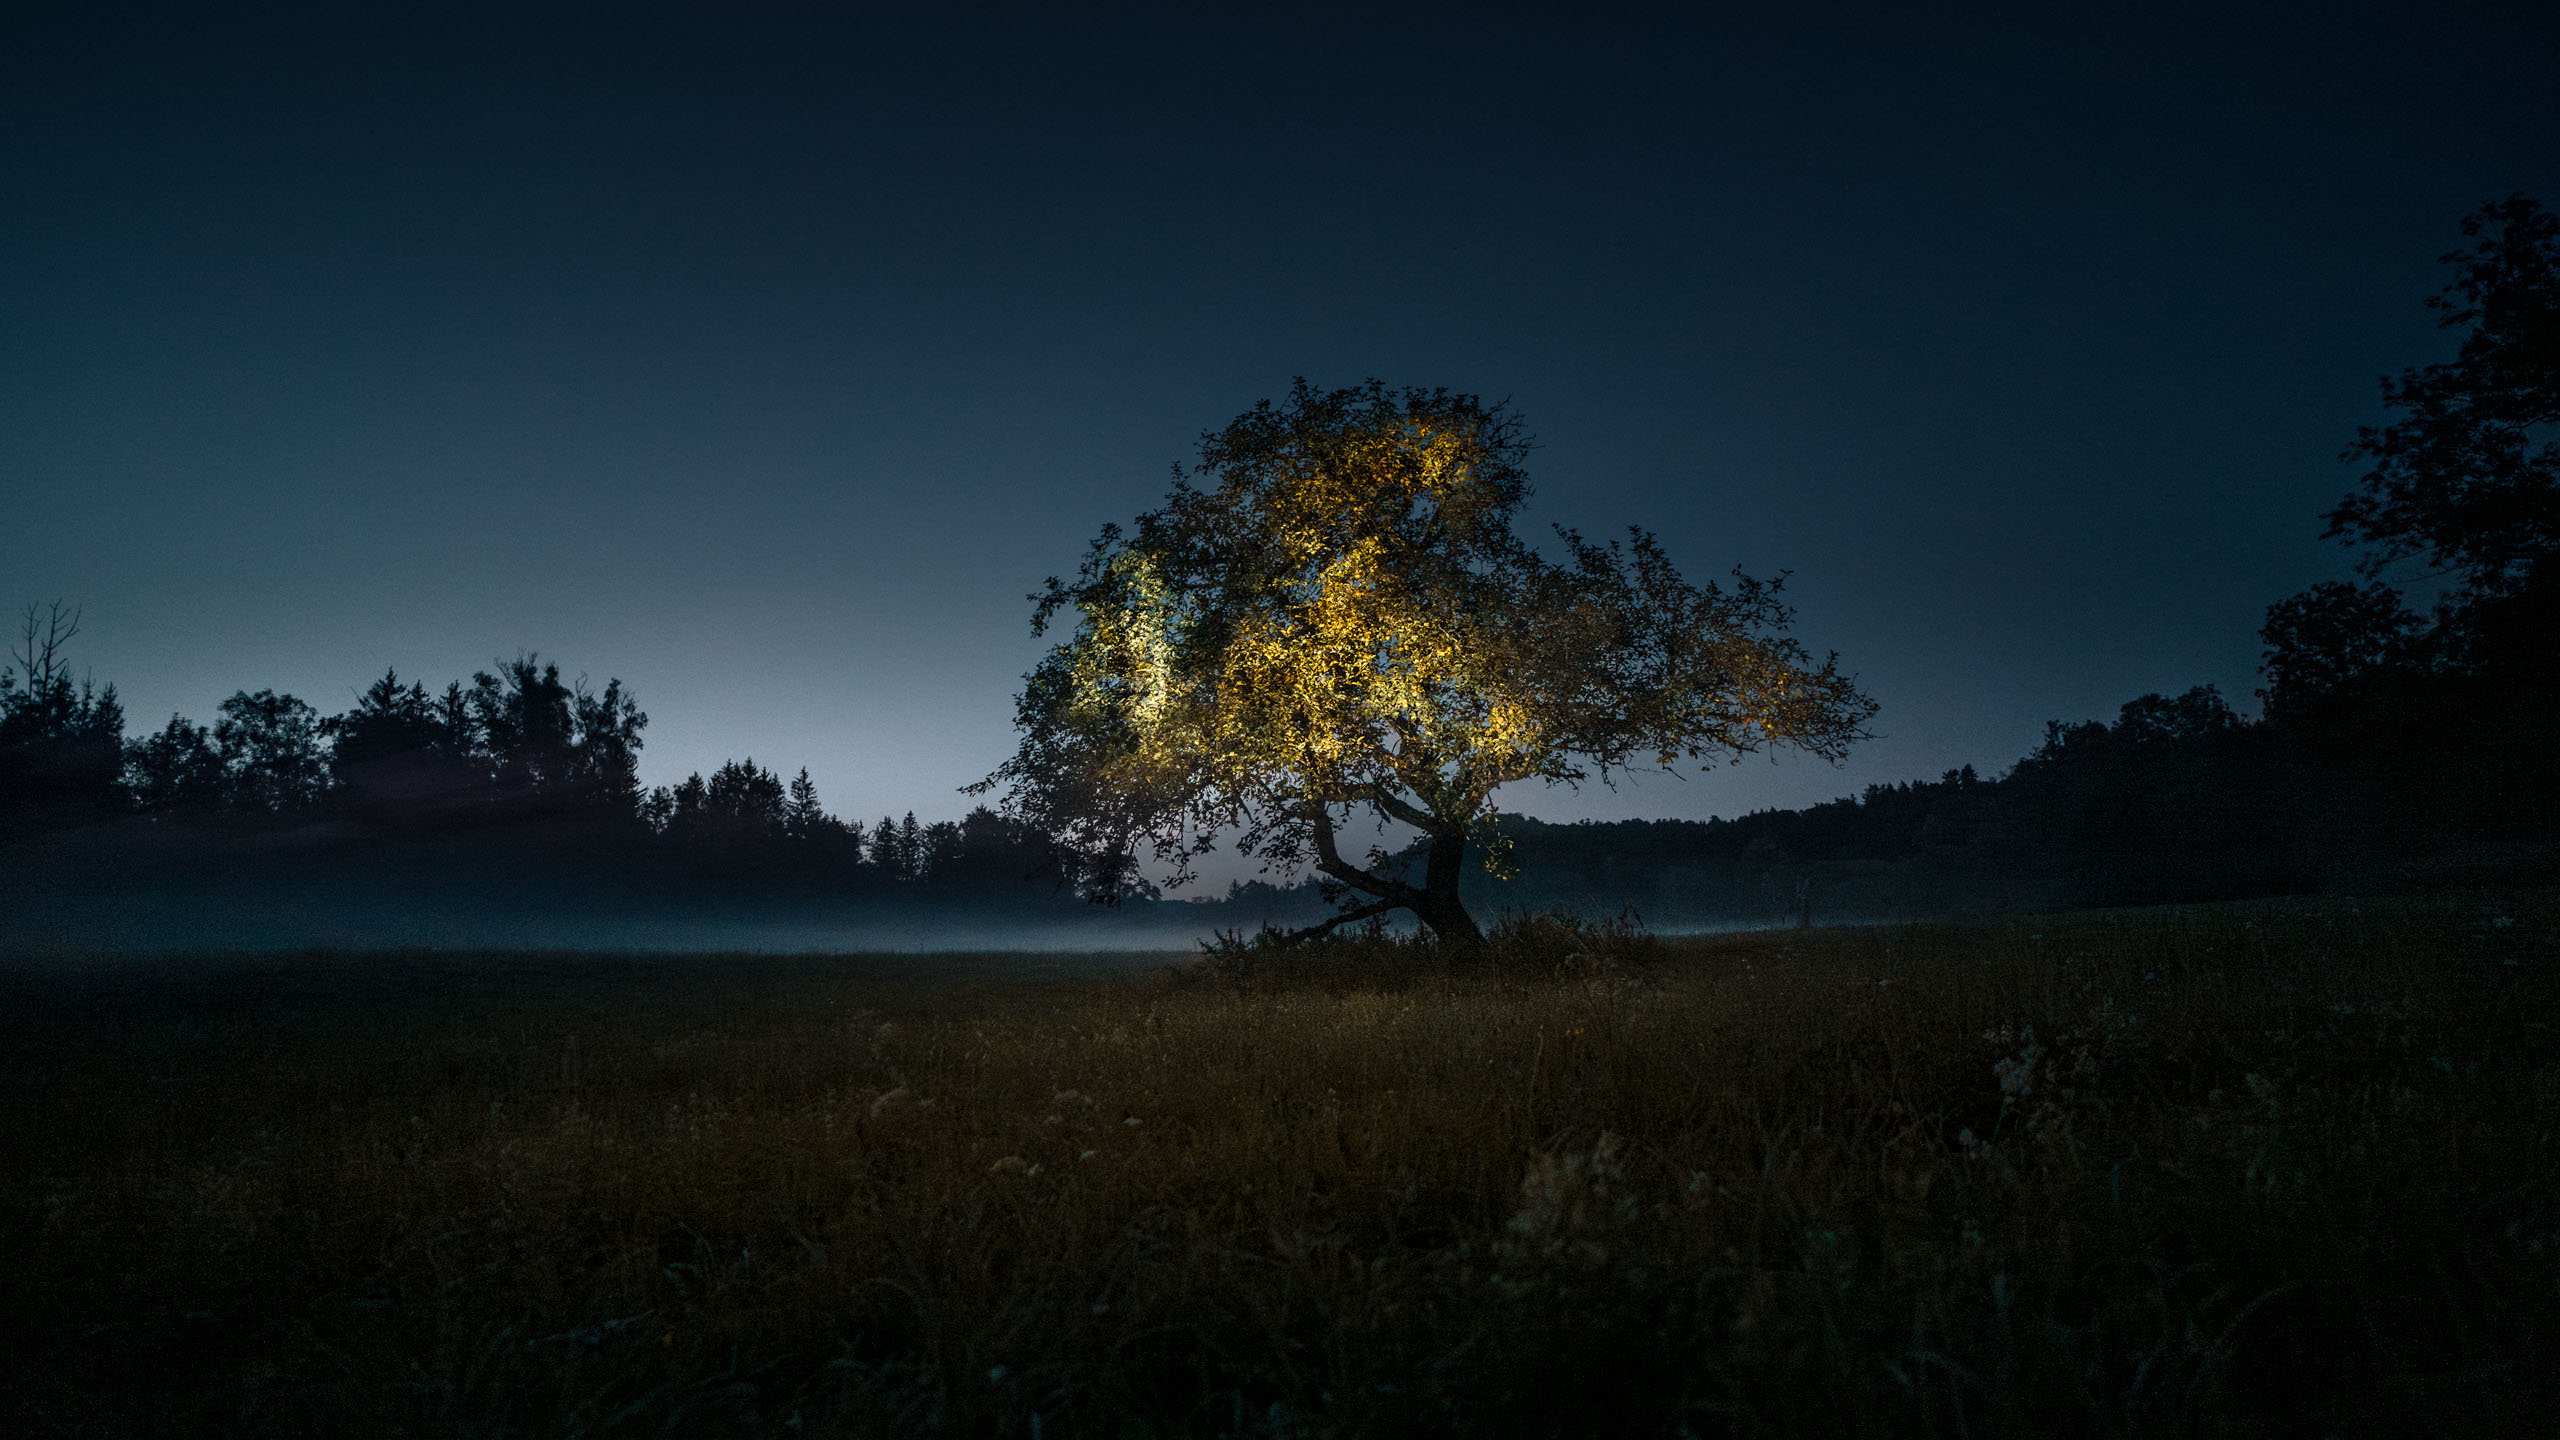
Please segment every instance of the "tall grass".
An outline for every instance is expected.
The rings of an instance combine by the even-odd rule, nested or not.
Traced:
[[[1673,941],[1533,921],[1475,957],[1375,935],[1218,967],[1097,972],[983,961],[928,975],[859,960],[338,957],[13,973],[7,1049],[0,1422],[24,1434],[2187,1434],[2534,1433],[2552,1417],[2560,1342],[2560,1075],[2549,897],[2426,904],[2269,906]]]

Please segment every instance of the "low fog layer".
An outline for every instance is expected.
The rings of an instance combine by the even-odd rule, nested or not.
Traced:
[[[521,907],[432,898],[270,893],[233,895],[57,896],[0,920],[0,947],[21,952],[124,952],[445,949],[567,950],[628,953],[1020,951],[1024,952],[1191,951],[1214,930],[1186,906],[1050,911],[1038,916],[862,902],[611,906],[564,903]]]
[[[1236,920],[1226,908],[1180,902],[1136,903],[1118,909],[1052,910],[1036,915],[858,902],[744,904],[502,907],[471,902],[274,894],[58,897],[0,921],[0,949],[22,954],[349,951],[426,949],[560,951],[643,954],[987,952],[1190,955]],[[1738,922],[1655,926],[1663,934],[1730,933],[1771,927]],[[1861,919],[1835,915],[1824,924],[1866,923]]]

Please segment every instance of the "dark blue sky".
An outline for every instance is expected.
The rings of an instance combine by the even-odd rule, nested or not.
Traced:
[[[1878,738],[1842,769],[1791,763],[1516,804],[1548,816],[1729,814],[2020,755],[2050,718],[2104,716],[2132,695],[2210,681],[2249,703],[2263,606],[2348,564],[2316,518],[2354,479],[2336,452],[2377,410],[2375,376],[2442,353],[2423,304],[2464,212],[2518,189],[2560,203],[2560,33],[2548,8],[2140,5],[1670,11],[1565,22],[1287,8],[1208,21],[989,18],[934,28],[708,6],[692,21],[348,7],[302,13],[9,6],[0,40],[0,599],[84,605],[79,659],[121,688],[137,728],[264,686],[337,710],[388,663],[437,685],[525,647],[633,685],[652,718],[643,773],[662,782],[737,754],[812,772],[832,809],[943,814],[1010,749],[1010,694],[1035,654],[1023,598],[1101,526],[1153,505],[1197,437],[1302,374],[1326,386],[1378,378],[1511,396],[1542,439],[1530,522],[1653,527],[1694,575],[1792,569],[1803,637],[1841,654],[1884,705]]]

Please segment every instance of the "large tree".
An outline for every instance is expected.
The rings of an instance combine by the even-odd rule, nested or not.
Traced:
[[[2473,247],[2440,257],[2455,273],[2442,293],[2428,300],[2445,329],[2464,331],[2455,359],[2413,368],[2383,382],[2384,402],[2401,413],[2387,425],[2363,428],[2344,458],[2370,464],[2359,488],[2330,513],[2328,535],[2364,547],[2363,568],[2375,577],[2400,560],[2417,558],[2456,583],[2456,607],[2503,599],[2529,588],[2560,545],[2560,219],[2522,195],[2484,206],[2462,222]]]
[[[2389,423],[2361,428],[2343,459],[2367,466],[2358,487],[2328,514],[2327,535],[2360,548],[2364,586],[2327,581],[2270,608],[2263,635],[2268,717],[2289,729],[2357,719],[2360,712],[2440,703],[2441,719],[2408,713],[2397,729],[2413,736],[2496,735],[2509,753],[2532,749],[2515,725],[2548,726],[2555,702],[2552,678],[2560,654],[2560,397],[2560,219],[2520,194],[2482,207],[2461,222],[2471,246],[2441,256],[2452,278],[2428,303],[2443,328],[2462,333],[2454,358],[2406,369],[2381,383]],[[2439,593],[2431,619],[2409,609],[2390,579],[2415,566]]]
[[[1284,874],[1311,864],[1343,903],[1335,918],[1302,934],[1403,909],[1445,939],[1479,936],[1457,890],[1472,839],[1487,832],[1498,787],[1527,779],[1566,784],[1787,744],[1836,760],[1876,708],[1828,658],[1817,665],[1787,633],[1777,582],[1689,585],[1647,532],[1604,546],[1559,528],[1561,563],[1545,558],[1514,531],[1531,443],[1516,413],[1467,395],[1380,385],[1321,392],[1300,381],[1283,404],[1264,402],[1202,441],[1199,462],[1131,532],[1106,526],[1072,582],[1052,578],[1036,600],[1035,633],[1071,613],[1075,630],[1034,669],[1018,702],[1019,752],[976,788],[1005,790],[1008,812],[1053,836],[1089,891],[1106,898],[1138,884],[1148,855],[1179,885],[1222,835]],[[1343,829],[1362,811],[1418,831],[1418,846],[1348,854]]]
[[[2481,207],[2461,223],[2469,245],[2440,257],[2452,275],[2428,305],[2460,340],[2451,358],[2407,369],[2381,382],[2390,420],[2361,430],[2343,458],[2366,467],[2359,487],[2330,512],[2328,535],[2360,548],[2365,586],[2327,582],[2271,607],[2264,630],[2268,719],[2305,740],[2368,810],[2363,819],[2405,835],[2413,824],[2469,830],[2518,826],[2548,834],[2560,788],[2560,216],[2519,194]],[[2413,578],[2437,594],[2429,617],[2408,609],[2392,579]]]

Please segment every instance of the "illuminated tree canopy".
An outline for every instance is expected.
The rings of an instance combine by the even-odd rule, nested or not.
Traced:
[[[1516,414],[1465,395],[1379,385],[1321,393],[1300,380],[1284,404],[1262,403],[1202,442],[1199,462],[1131,532],[1107,525],[1072,582],[1052,578],[1036,600],[1035,633],[1071,611],[1075,628],[1029,675],[1018,702],[1019,752],[975,789],[1004,788],[1009,811],[1046,829],[1076,858],[1086,888],[1104,898],[1141,885],[1141,857],[1151,856],[1182,884],[1221,834],[1284,874],[1312,864],[1341,902],[1340,914],[1308,933],[1403,909],[1444,939],[1479,936],[1457,892],[1472,838],[1484,834],[1497,786],[1532,779],[1564,784],[1787,745],[1837,760],[1876,709],[1829,657],[1817,666],[1791,637],[1778,585],[1736,574],[1730,586],[1688,584],[1646,531],[1603,545],[1559,528],[1562,562],[1549,561],[1514,533],[1530,443]],[[1419,878],[1378,847],[1358,861],[1342,852],[1341,829],[1362,811],[1418,830]]]

